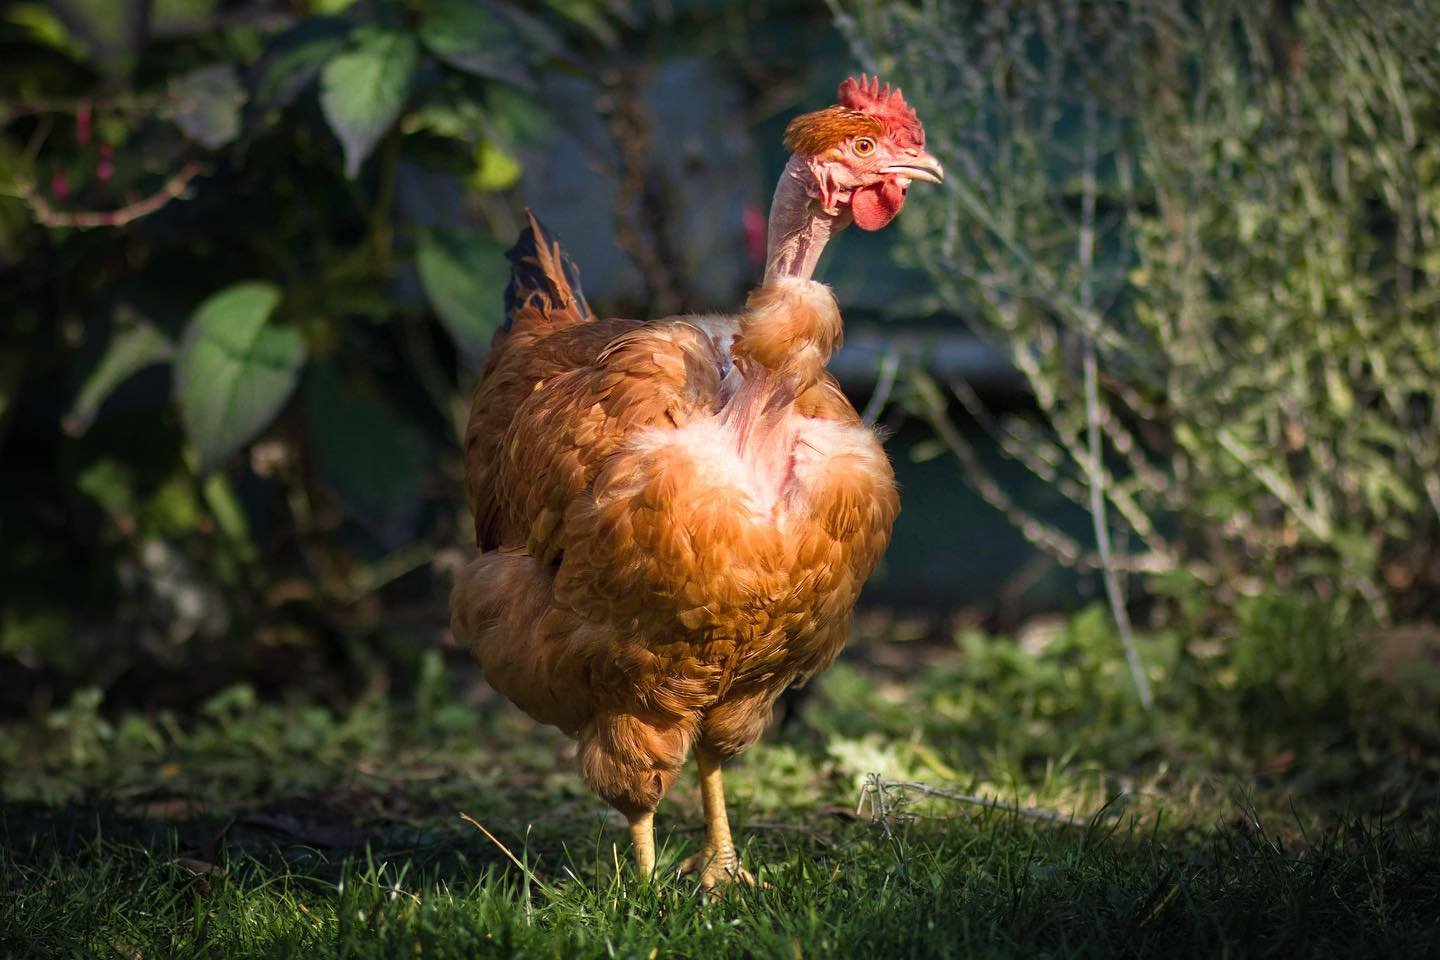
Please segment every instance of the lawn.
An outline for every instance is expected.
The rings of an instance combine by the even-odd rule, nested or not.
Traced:
[[[0,957],[293,957],[1052,956],[1428,956],[1440,949],[1440,764],[1435,663],[1420,656],[1382,658],[1385,638],[1353,638],[1281,603],[1243,621],[1255,635],[1182,642],[1176,632],[1149,632],[1142,647],[1161,698],[1154,715],[1140,711],[1102,613],[1092,612],[1009,639],[960,630],[952,643],[910,638],[902,623],[875,627],[770,737],[727,770],[727,785],[744,859],[766,883],[707,900],[667,871],[646,885],[631,874],[623,822],[582,788],[568,742],[493,699],[463,664],[426,655],[407,695],[340,705],[265,701],[243,686],[218,693],[196,716],[109,714],[97,692],[0,731],[5,801],[0,817]],[[662,868],[693,852],[700,842],[698,791],[690,774],[658,814]]]

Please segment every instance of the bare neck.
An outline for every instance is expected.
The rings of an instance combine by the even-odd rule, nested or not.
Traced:
[[[806,186],[814,177],[804,160],[793,154],[779,180],[774,194],[768,224],[767,265],[764,279],[767,283],[783,277],[810,279],[829,239],[835,230],[838,217],[825,213],[818,202],[808,195]]]

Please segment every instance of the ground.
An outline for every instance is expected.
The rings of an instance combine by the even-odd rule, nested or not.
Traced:
[[[1014,639],[961,631],[955,643],[921,643],[890,623],[822,679],[793,717],[726,772],[730,805],[744,860],[766,884],[707,899],[668,872],[647,886],[630,874],[623,821],[582,788],[569,743],[487,696],[462,665],[427,656],[413,695],[334,707],[261,701],[245,686],[225,690],[197,717],[106,715],[98,692],[0,732],[0,958],[230,956],[324,957],[1089,956],[1426,956],[1440,950],[1440,774],[1433,670],[1351,670],[1344,648],[1286,654],[1284,662],[1153,632],[1143,646],[1161,701],[1151,716],[1140,710],[1101,613]],[[693,772],[659,811],[660,865],[671,866],[700,846],[700,816]]]

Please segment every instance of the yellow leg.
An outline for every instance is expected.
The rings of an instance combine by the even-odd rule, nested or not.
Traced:
[[[655,854],[653,820],[653,811],[648,811],[629,818],[629,823],[633,852],[637,874],[642,881],[648,881],[653,875],[655,868]]]
[[[706,831],[706,838],[702,850],[681,864],[681,873],[699,873],[702,888],[707,889],[736,880],[753,884],[755,879],[749,872],[740,867],[727,818],[720,759],[701,746],[695,751],[699,768],[702,800]]]

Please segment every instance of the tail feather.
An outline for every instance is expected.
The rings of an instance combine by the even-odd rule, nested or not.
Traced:
[[[505,330],[541,325],[566,325],[592,320],[592,314],[581,289],[578,268],[564,252],[558,239],[532,212],[527,211],[529,223],[507,255],[512,264],[511,276],[505,292]]]

